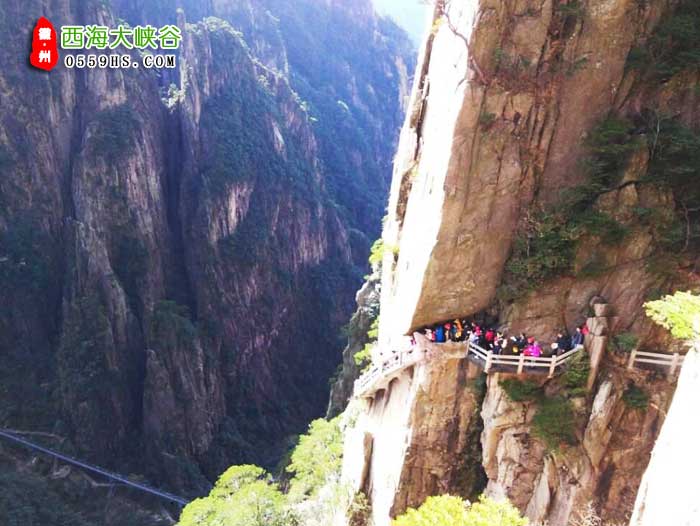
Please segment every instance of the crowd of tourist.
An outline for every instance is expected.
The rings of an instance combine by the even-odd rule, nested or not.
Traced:
[[[516,336],[509,336],[496,328],[489,326],[482,326],[475,322],[464,319],[457,319],[426,328],[422,332],[432,341],[438,343],[467,341],[495,354],[510,355],[523,355],[533,357],[549,357],[563,354],[582,344],[588,331],[586,325],[578,326],[572,336],[563,331],[558,333],[556,341],[547,346],[543,347],[534,337],[521,333]]]

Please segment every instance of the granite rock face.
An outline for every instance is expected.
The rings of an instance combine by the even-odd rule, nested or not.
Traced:
[[[486,473],[481,486],[458,482],[444,474],[437,450],[461,441],[463,416],[474,410],[474,399],[461,399],[459,388],[451,388],[453,375],[440,365],[424,364],[392,381],[392,392],[415,393],[397,402],[389,425],[376,413],[378,404],[388,408],[395,401],[382,390],[358,419],[358,426],[382,444],[385,426],[400,445],[393,456],[373,449],[367,478],[354,486],[368,495],[376,524],[383,525],[430,494],[447,493],[467,495],[474,491],[508,498],[535,523],[564,526],[592,507],[604,521],[625,523],[631,514],[637,491],[676,386],[657,371],[627,371],[622,332],[650,350],[671,351],[679,347],[645,317],[643,303],[663,291],[697,286],[698,248],[691,241],[670,251],[659,236],[658,225],[679,220],[690,237],[698,217],[683,213],[683,195],[646,182],[654,170],[653,145],[643,135],[620,164],[615,185],[592,194],[586,212],[620,228],[612,242],[604,230],[577,232],[566,270],[547,276],[531,290],[504,297],[501,293],[515,262],[527,266],[531,262],[514,260],[534,218],[567,205],[570,191],[580,192],[593,183],[585,163],[590,155],[590,139],[611,114],[641,123],[646,112],[664,112],[692,126],[698,110],[698,98],[689,94],[697,76],[686,71],[662,82],[629,65],[630,51],[643,47],[676,4],[630,0],[597,0],[584,3],[482,0],[471,2],[437,2],[432,26],[421,51],[408,112],[399,143],[383,237],[386,249],[383,264],[379,350],[385,354],[399,349],[406,335],[423,327],[459,317],[487,315],[510,333],[525,332],[545,342],[588,321],[592,332],[586,341],[593,367],[590,377],[577,389],[559,374],[550,380],[536,378],[543,399],[513,402],[500,382],[510,377],[500,372],[488,377],[483,401],[477,404],[483,430],[475,453]],[[564,400],[571,415],[571,437],[552,451],[533,422],[546,399]],[[650,396],[644,411],[630,399],[636,388]],[[657,215],[657,225],[639,219],[643,209]],[[346,451],[358,449],[354,435],[348,433]],[[345,473],[355,483],[362,466]],[[443,379],[445,390],[435,388]]]
[[[68,70],[61,65],[48,75],[28,68],[23,37],[0,49],[0,284],[3,290],[0,312],[0,382],[7,399],[0,419],[4,427],[55,432],[69,439],[76,454],[110,467],[130,462],[134,469],[181,491],[199,491],[233,462],[276,463],[289,435],[303,431],[309,420],[322,414],[330,377],[339,357],[338,333],[350,314],[371,241],[377,236],[393,150],[393,137],[400,124],[411,50],[406,37],[395,26],[376,17],[368,0],[353,3],[361,18],[348,17],[347,8],[312,0],[298,4],[305,16],[339,19],[366,43],[360,56],[323,39],[345,37],[328,25],[314,34],[313,50],[328,60],[309,69],[302,56],[310,31],[286,11],[271,15],[281,5],[245,1],[181,2],[174,3],[33,1],[4,3],[0,8],[0,28],[27,35],[41,12],[57,26],[96,23],[115,28],[122,17],[132,24],[176,23],[184,33],[176,70]],[[352,202],[368,193],[374,200],[361,208]],[[363,64],[372,55],[378,68],[368,73]],[[355,132],[345,135],[332,126],[340,122]]]

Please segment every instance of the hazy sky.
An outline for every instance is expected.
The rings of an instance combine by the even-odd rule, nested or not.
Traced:
[[[381,14],[390,16],[402,27],[408,32],[417,44],[421,42],[426,23],[426,12],[428,8],[422,0],[374,0],[377,11]]]

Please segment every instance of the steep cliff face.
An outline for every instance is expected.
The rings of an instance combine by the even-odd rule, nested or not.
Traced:
[[[666,290],[697,286],[698,234],[694,176],[675,177],[681,171],[697,174],[691,166],[696,144],[697,80],[697,40],[677,29],[697,16],[694,3],[605,0],[586,2],[437,2],[432,30],[424,43],[395,163],[384,242],[390,249],[384,256],[379,344],[385,353],[400,349],[405,335],[428,324],[486,313],[512,334],[522,330],[546,342],[589,319],[593,335],[587,343],[594,371],[584,397],[561,378],[538,382],[546,404],[562,404],[571,419],[571,436],[557,448],[548,445],[532,419],[542,406],[510,399],[501,386],[504,375],[489,375],[483,403],[460,398],[464,386],[452,388],[433,398],[421,398],[452,378],[440,365],[423,364],[402,375],[373,399],[345,444],[356,464],[361,448],[366,455],[365,467],[354,465],[345,475],[371,500],[375,525],[389,524],[390,518],[436,493],[472,494],[479,491],[510,498],[532,521],[564,526],[591,502],[605,521],[623,522],[629,518],[639,483],[675,387],[651,374],[626,371],[623,347],[614,335],[635,336],[633,344],[660,351],[677,347],[643,315],[642,303]],[[457,425],[476,406],[484,429],[470,455],[455,447],[471,424]],[[629,402],[630,385],[638,386],[651,397],[645,411]],[[470,457],[467,482],[440,468]],[[397,439],[396,429],[402,430],[392,456],[379,446],[385,433]],[[606,301],[613,311],[601,316],[593,307]],[[426,484],[427,466],[435,466],[436,482]],[[479,463],[486,471],[485,485],[477,485]],[[420,433],[429,426],[435,442]],[[392,393],[410,393],[395,403]],[[443,447],[422,451],[431,442]],[[682,48],[686,60],[675,61]]]
[[[294,84],[299,66],[286,58],[295,27],[284,33],[278,27],[282,22],[263,7],[247,2],[182,3],[185,11],[176,17],[174,3],[114,2],[114,10],[100,2],[10,2],[0,8],[0,27],[29,33],[39,13],[57,25],[98,23],[114,28],[120,15],[135,23],[177,22],[184,32],[177,75],[136,70],[56,70],[48,75],[27,69],[25,41],[19,37],[1,51],[4,67],[0,77],[0,282],[4,292],[0,315],[1,382],[5,402],[1,416],[3,427],[51,431],[68,438],[77,452],[100,463],[148,474],[174,488],[196,491],[233,462],[274,463],[286,439],[323,411],[328,379],[337,363],[338,331],[352,309],[352,298],[373,233],[356,218],[366,216],[347,201],[335,202],[344,181],[364,189],[363,165],[386,182],[391,146],[359,151],[348,142],[348,152],[358,163],[338,173],[323,150],[331,135],[317,129],[316,120],[332,121],[334,114],[308,105]],[[378,39],[365,49],[379,55],[384,82],[370,99],[366,83],[344,110],[362,132],[374,135],[397,128],[406,77],[404,35],[383,32],[368,2],[358,2],[364,17],[344,23]],[[331,56],[330,64],[343,63],[349,77],[360,78],[359,63]],[[246,38],[233,26],[243,21],[263,36]],[[309,1],[310,8],[336,18],[335,6]],[[329,75],[325,83],[340,90],[346,83]],[[203,15],[235,13],[247,15],[203,19]],[[370,111],[378,115],[370,122],[362,120]],[[343,136],[333,138],[342,150]]]
[[[347,344],[343,351],[343,360],[331,380],[332,383],[327,416],[331,418],[343,412],[353,394],[354,382],[360,374],[360,368],[355,359],[355,355],[360,352],[370,341],[369,332],[379,313],[380,279],[380,272],[376,269],[368,278],[356,296],[357,309],[345,327],[348,339]]]
[[[389,205],[390,215],[385,231],[386,241],[399,249],[392,263],[396,272],[384,274],[382,308],[391,312],[382,333],[386,339],[427,323],[485,309],[492,305],[515,241],[539,208],[570,206],[561,200],[567,191],[589,183],[589,174],[580,165],[588,154],[586,139],[609,113],[634,114],[648,108],[667,115],[682,109],[687,119],[693,120],[695,96],[677,87],[684,77],[649,88],[637,70],[625,66],[630,49],[642,44],[653,30],[663,10],[661,5],[639,6],[637,2],[606,1],[575,9],[555,3],[511,6],[501,2],[460,4],[448,3],[445,16],[440,11],[420,57],[408,119],[402,133]],[[666,197],[632,182],[648,169],[643,159],[621,183],[620,191],[601,191],[599,208],[615,210],[621,197],[628,207],[663,208]],[[580,281],[583,290],[568,301],[580,304],[559,307],[570,313],[588,301],[591,289],[605,289],[605,284]],[[624,268],[626,261],[648,257],[639,238],[633,248],[603,266]],[[608,279],[607,300],[622,296],[623,280]],[[575,260],[594,255],[590,245],[581,249]],[[637,301],[627,313],[639,312]],[[571,316],[557,321],[573,324]],[[648,192],[648,198],[640,197],[637,192]]]

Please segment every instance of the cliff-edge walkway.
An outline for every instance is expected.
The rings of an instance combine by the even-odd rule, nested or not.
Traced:
[[[538,375],[547,374],[550,378],[585,347],[580,345],[562,355],[547,357],[530,357],[523,354],[517,355],[496,354],[471,342],[449,342],[437,344],[427,339],[423,334],[415,333],[414,338],[416,343],[407,349],[392,353],[392,355],[378,363],[372,363],[371,367],[355,381],[353,395],[358,398],[371,397],[379,390],[387,387],[391,380],[397,377],[403,370],[420,363],[429,361],[438,356],[469,360],[482,368],[486,374],[497,372],[507,372],[519,374]],[[683,356],[676,354],[651,353],[634,350],[631,354],[628,364],[629,370],[641,363],[668,366],[671,377],[683,363]]]

